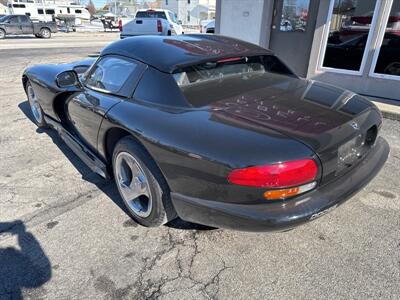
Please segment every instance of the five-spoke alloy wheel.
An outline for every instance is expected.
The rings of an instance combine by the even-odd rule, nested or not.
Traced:
[[[34,120],[38,127],[46,127],[47,125],[45,121],[43,111],[40,105],[36,94],[31,84],[30,85],[29,81],[26,87],[26,91],[30,107]]]
[[[145,173],[135,158],[127,152],[120,152],[117,156],[115,161],[116,175],[116,180],[120,193],[128,207],[137,215],[143,218],[145,218],[149,216],[152,209],[152,199],[148,179]]]
[[[132,218],[137,222],[142,225],[150,227],[159,226],[168,222],[176,217],[176,213],[172,205],[170,198],[170,191],[165,179],[155,162],[141,144],[132,137],[128,136],[121,139],[114,148],[112,162],[114,177],[119,193]]]

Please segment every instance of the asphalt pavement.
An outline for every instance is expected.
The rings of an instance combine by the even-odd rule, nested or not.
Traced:
[[[49,40],[50,48],[37,43],[44,40],[29,39],[0,41],[0,299],[62,299],[305,299],[400,299],[400,122],[385,119],[381,133],[390,143],[391,154],[383,170],[368,186],[350,200],[326,216],[288,232],[278,233],[250,233],[208,228],[180,221],[158,228],[144,228],[132,221],[125,212],[113,182],[106,182],[89,170],[51,130],[39,130],[30,119],[29,107],[21,85],[21,74],[26,67],[33,64],[70,62],[97,53],[110,39],[77,33],[77,40],[70,38],[66,43],[74,43],[74,48]]]

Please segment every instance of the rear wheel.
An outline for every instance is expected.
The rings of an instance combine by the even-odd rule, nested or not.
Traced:
[[[40,105],[36,94],[30,82],[28,82],[26,87],[26,91],[32,115],[37,126],[41,128],[43,128],[47,127],[47,124],[44,118],[44,114],[42,109]]]
[[[141,145],[140,145],[131,137],[125,137],[118,142],[114,149],[112,158],[114,178],[119,192],[132,218],[141,225],[149,227],[153,227],[162,225],[175,218],[176,214],[170,199],[170,192],[167,183],[154,161],[144,149]]]
[[[42,28],[40,31],[40,35],[41,37],[46,39],[51,38],[51,31],[47,28]]]
[[[6,32],[2,29],[0,29],[0,39],[4,39],[6,35]]]

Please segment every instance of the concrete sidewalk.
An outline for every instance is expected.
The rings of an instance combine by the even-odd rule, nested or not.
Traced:
[[[386,103],[380,101],[375,98],[370,98],[370,99],[381,111],[384,118],[400,121],[400,101],[397,102],[399,103],[395,103],[395,101],[385,101]]]

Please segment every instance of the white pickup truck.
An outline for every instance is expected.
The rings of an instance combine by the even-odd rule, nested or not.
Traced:
[[[135,18],[131,21],[122,26],[122,30],[120,36],[121,39],[133,36],[144,35],[178,35],[183,34],[183,30],[181,24],[181,22],[177,20],[176,15],[172,12],[168,10],[157,9],[155,10],[148,10],[142,9],[137,11]]]

